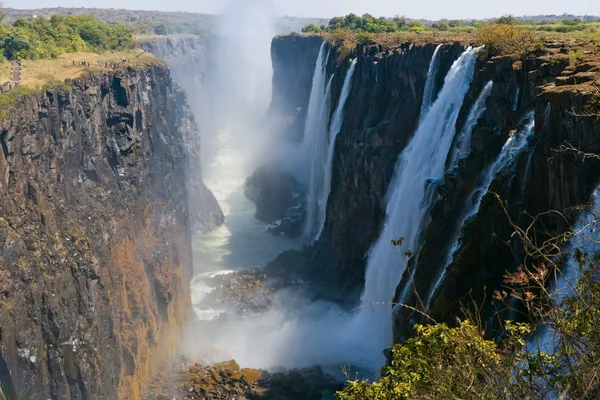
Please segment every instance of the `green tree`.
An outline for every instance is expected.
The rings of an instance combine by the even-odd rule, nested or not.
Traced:
[[[156,35],[167,35],[168,33],[168,28],[164,23],[160,23],[162,24],[157,25],[154,30]]]
[[[321,28],[313,24],[310,24],[302,28],[302,32],[307,33],[316,33],[321,32]]]

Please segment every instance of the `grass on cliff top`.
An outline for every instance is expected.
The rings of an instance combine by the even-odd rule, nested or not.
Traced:
[[[149,65],[160,62],[150,54],[138,49],[114,52],[109,52],[101,54],[85,52],[67,53],[61,55],[54,59],[26,60],[22,62],[20,86],[35,89],[40,89],[49,84],[54,84],[57,82],[63,82],[67,79],[74,79],[80,76],[87,71],[108,71],[103,66],[103,61],[118,62],[123,58],[127,58],[128,62],[124,65],[139,66]],[[10,63],[4,63],[0,66],[3,70],[0,73],[5,74],[4,68],[6,68],[10,77]],[[73,65],[74,60],[77,64],[83,61],[90,63],[91,67],[84,67],[80,65]]]

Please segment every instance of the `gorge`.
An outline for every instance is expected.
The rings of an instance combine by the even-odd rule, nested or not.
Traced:
[[[238,10],[215,36],[180,35],[138,38],[137,46],[158,58],[110,70],[90,72],[67,81],[69,87],[48,88],[23,97],[16,106],[2,110],[0,126],[0,322],[0,397],[87,399],[137,398],[184,398],[178,386],[163,393],[156,372],[161,371],[172,386],[171,369],[183,365],[211,377],[190,383],[189,398],[229,398],[243,395],[253,398],[316,398],[345,380],[341,367],[372,379],[389,358],[390,347],[414,335],[414,325],[432,320],[453,325],[467,311],[486,321],[485,334],[493,339],[504,333],[493,317],[507,318],[511,311],[493,297],[508,273],[517,271],[529,254],[513,233],[536,222],[536,242],[577,230],[582,208],[596,201],[600,174],[599,153],[600,43],[583,40],[547,40],[524,56],[494,54],[469,34],[458,37],[415,35],[399,40],[367,40],[347,46],[330,34],[279,34],[261,18]],[[256,386],[272,390],[271,397],[255,395]],[[305,388],[296,393],[274,391],[296,386]],[[571,52],[584,54],[576,62]]]

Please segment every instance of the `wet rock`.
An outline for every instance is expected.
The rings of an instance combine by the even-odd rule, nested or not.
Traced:
[[[275,288],[268,284],[266,275],[258,269],[251,269],[214,277],[211,286],[216,287],[204,300],[200,306],[208,308],[223,308],[232,312],[239,316],[247,316],[256,315],[268,309],[273,302],[275,292]]]
[[[155,378],[150,386],[145,392],[143,398],[150,400],[194,400],[198,399],[217,400],[319,400],[333,398],[334,392],[342,388],[343,384],[327,374],[319,367],[289,370],[282,369],[272,374],[262,370],[242,368],[233,360],[212,366],[205,366],[198,364],[177,367],[173,370],[162,370]]]
[[[291,174],[276,164],[270,164],[257,169],[253,175],[246,180],[245,187],[245,196],[256,204],[256,219],[272,224],[267,228],[273,235],[284,234],[293,237],[300,233],[305,214],[305,198],[299,184]]]

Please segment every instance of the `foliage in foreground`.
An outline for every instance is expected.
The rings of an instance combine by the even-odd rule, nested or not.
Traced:
[[[528,331],[525,325],[511,326],[511,334],[501,345],[489,340],[485,340],[476,327],[468,321],[463,321],[455,328],[450,328],[444,324],[424,326],[416,326],[417,336],[392,348],[390,364],[381,370],[381,377],[378,382],[369,383],[365,381],[350,381],[346,389],[336,395],[343,400],[354,400],[371,399],[376,400],[399,399],[495,399],[506,398],[514,388],[510,385],[503,387],[499,382],[510,381],[513,359],[502,357],[509,347],[522,342],[521,336]]]
[[[55,58],[64,53],[83,51],[101,52],[108,50],[119,50],[133,47],[133,37],[131,29],[123,24],[109,24],[101,22],[91,16],[83,15],[64,17],[55,15],[50,18],[36,18],[30,21],[23,19],[17,19],[9,29],[0,25],[0,45],[2,49],[2,53],[6,59],[34,59]]]
[[[429,399],[600,399],[600,231],[597,226],[600,219],[596,216],[582,228],[540,246],[527,237],[525,229],[515,232],[521,238],[527,255],[524,264],[515,272],[505,274],[506,289],[497,291],[494,300],[510,305],[516,299],[521,302],[534,327],[530,329],[530,325],[506,321],[504,334],[501,340],[486,340],[481,330],[469,321],[464,321],[452,328],[442,324],[416,327],[416,336],[393,347],[388,365],[382,368],[379,381],[349,380],[347,387],[336,395],[342,400]],[[569,249],[573,236],[577,236],[577,246]]]

